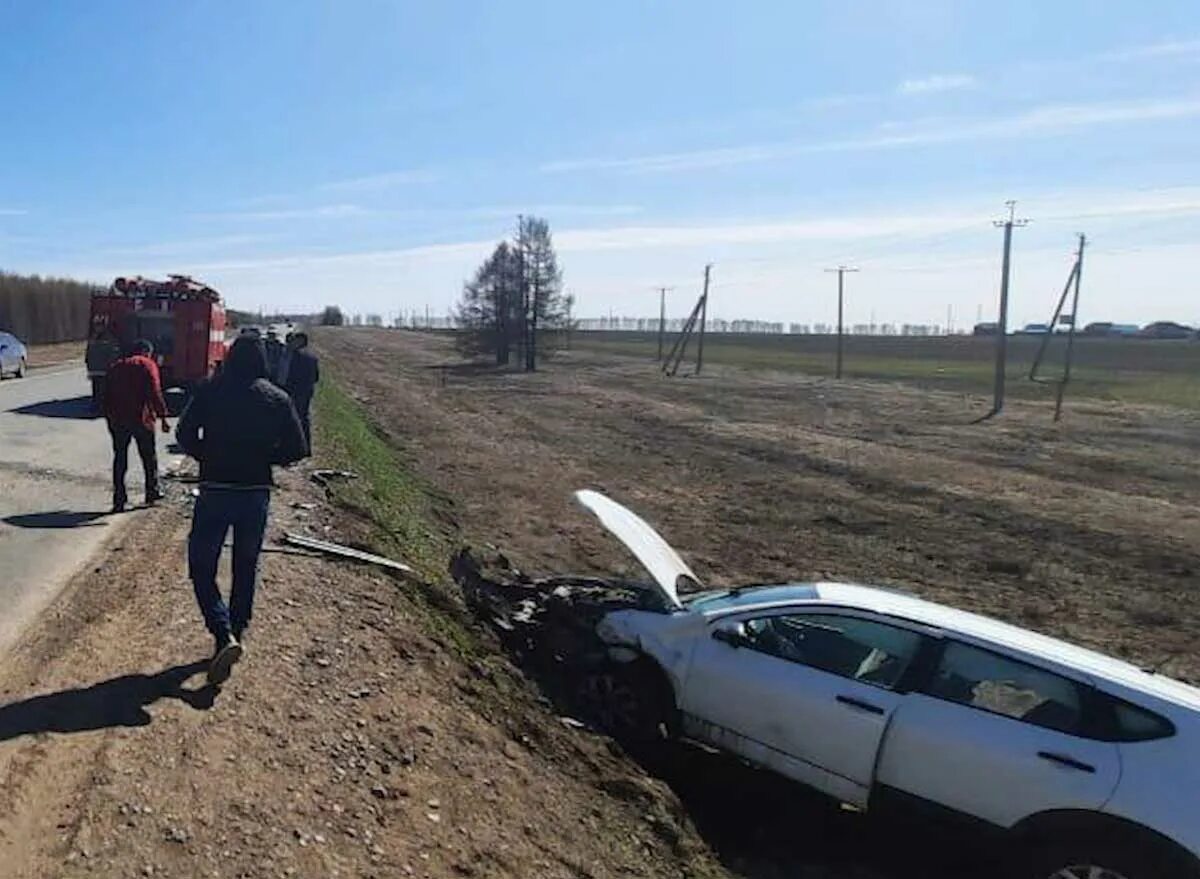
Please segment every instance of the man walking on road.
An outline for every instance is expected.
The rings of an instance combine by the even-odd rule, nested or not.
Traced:
[[[145,480],[145,501],[148,506],[163,497],[159,489],[155,431],[155,421],[160,421],[164,434],[170,430],[158,366],[151,357],[152,347],[149,342],[138,340],[130,348],[126,355],[114,362],[107,372],[104,409],[113,447],[113,513],[123,512],[128,502],[125,480],[128,467],[128,453],[131,440],[135,442],[143,465]]]
[[[301,331],[291,334],[288,338],[288,354],[283,362],[282,385],[291,397],[301,422],[308,447],[311,455],[311,436],[310,407],[316,384],[319,382],[319,365],[318,358],[308,350],[308,335]]]
[[[183,450],[200,462],[200,492],[196,501],[188,547],[189,570],[197,601],[206,625],[216,644],[208,675],[209,683],[222,684],[244,652],[240,641],[251,620],[259,558],[267,523],[273,465],[284,465],[302,459],[307,451],[303,430],[287,394],[267,380],[267,364],[261,340],[245,335],[233,341],[219,376],[199,388],[181,418],[176,435]],[[215,580],[225,535],[233,529],[232,583],[228,607],[223,601]]]

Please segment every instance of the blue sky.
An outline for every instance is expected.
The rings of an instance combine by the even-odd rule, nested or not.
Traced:
[[[1001,237],[991,224],[1010,197],[1033,222],[1015,236],[1013,318],[1044,320],[1069,267],[1075,232],[1090,235],[1081,319],[1200,321],[1194,278],[1200,260],[1200,5],[1193,0],[1138,2],[787,2],[423,3],[286,0],[157,3],[0,0],[0,100],[6,124],[0,143],[0,268],[108,280],[120,273],[192,272],[218,286],[235,307],[313,309],[334,301],[353,311],[447,310],[464,279],[522,211],[549,218],[580,315],[655,313],[654,286],[675,286],[673,312],[685,313],[708,261],[715,263],[712,309],[717,315],[812,322],[832,320],[832,280],[822,268],[850,261],[863,269],[849,281],[848,320],[943,322],[950,306],[960,326],[994,309]]]

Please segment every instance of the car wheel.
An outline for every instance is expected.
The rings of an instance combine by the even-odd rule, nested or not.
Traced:
[[[579,700],[584,713],[601,728],[618,739],[636,743],[649,743],[663,740],[666,736],[670,706],[666,703],[662,685],[655,678],[655,674],[639,662],[628,665],[605,665],[585,675],[579,688]]]
[[[18,367],[16,373],[16,378],[22,378],[26,375],[27,367],[27,363],[25,358],[23,358],[18,362]]]
[[[1032,852],[1029,862],[1014,874],[1014,879],[1171,879],[1178,874],[1167,870],[1162,859],[1157,857],[1152,847],[1108,844],[1098,840],[1089,843],[1083,842],[1076,845],[1044,846]]]

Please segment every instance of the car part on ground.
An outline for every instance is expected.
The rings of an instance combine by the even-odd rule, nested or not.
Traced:
[[[286,543],[323,554],[330,555],[387,568],[406,574],[410,574],[414,571],[410,566],[404,563],[358,549],[293,533],[286,533],[284,539]]]

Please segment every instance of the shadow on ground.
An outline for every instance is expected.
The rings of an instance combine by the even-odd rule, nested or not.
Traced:
[[[83,527],[94,527],[101,524],[99,520],[109,514],[103,511],[79,511],[58,510],[35,513],[19,514],[3,517],[0,521],[15,527],[31,529],[65,529]]]
[[[79,397],[36,402],[10,410],[19,414],[50,418],[60,418],[82,420],[92,420],[100,417],[100,413],[93,409],[91,397],[85,395]]]
[[[816,879],[953,879],[965,876],[993,879],[991,856],[968,839],[955,839],[942,828],[926,827],[914,821],[885,820],[842,808],[838,803],[765,770],[757,769],[726,755],[681,743],[634,756],[651,773],[668,784],[679,798],[702,837],[731,871],[751,879],[784,879],[789,876]]]
[[[197,690],[183,687],[188,678],[207,669],[207,660],[171,667],[152,675],[139,674],[125,675],[85,687],[36,696],[0,707],[0,741],[41,733],[72,733],[116,727],[148,726],[152,718],[145,708],[163,698],[179,699],[197,710],[207,710],[214,704],[216,689],[207,685]]]

